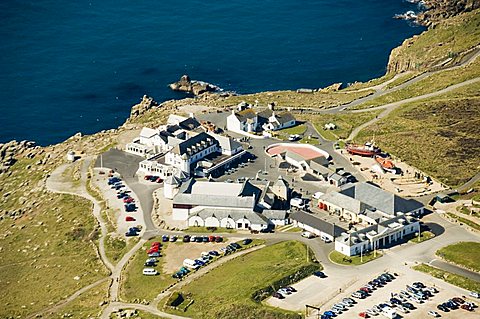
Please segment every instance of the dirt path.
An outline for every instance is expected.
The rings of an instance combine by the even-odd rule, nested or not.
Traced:
[[[189,318],[170,314],[162,312],[157,309],[151,305],[147,305],[127,303],[119,302],[114,302],[109,304],[101,318],[104,319],[109,319],[111,313],[118,311],[122,309],[135,309],[150,313],[158,316],[163,318],[180,319],[185,319]],[[109,314],[106,317],[105,314]]]
[[[437,96],[446,93],[450,92],[461,87],[469,85],[480,81],[480,77],[479,77],[453,85],[441,90],[434,92],[415,97],[410,98],[392,103],[372,108],[350,111],[353,113],[369,112],[381,109],[385,109],[385,111],[381,113],[375,118],[357,127],[352,131],[347,140],[353,140],[358,134],[361,130],[387,116],[398,107],[404,104],[415,102],[421,100],[428,98]]]

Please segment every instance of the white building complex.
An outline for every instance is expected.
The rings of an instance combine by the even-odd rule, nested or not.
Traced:
[[[188,118],[175,115],[171,115],[166,124],[156,129],[146,128],[142,129],[138,138],[126,145],[126,152],[147,158],[140,162],[137,174],[155,175],[165,179],[172,176],[178,176],[182,173],[188,176],[195,174],[202,176],[210,176],[240,157],[245,154],[242,145],[238,142],[228,137],[205,131],[205,127],[200,124],[192,115]]]
[[[233,110],[231,115],[227,116],[227,130],[239,133],[251,133],[263,131],[274,131],[290,127],[295,125],[296,121],[293,115],[289,112],[275,112],[272,104],[270,106],[257,112],[250,105],[244,104],[239,104],[238,111]]]
[[[419,231],[420,225],[417,217],[423,214],[424,205],[414,200],[408,200],[386,191],[367,182],[350,185],[337,192],[332,192],[324,194],[319,198],[318,207],[327,214],[332,214],[348,222],[352,226],[350,231],[345,230],[338,235],[338,226],[330,224],[329,226],[315,214],[308,214],[303,212],[295,213],[291,217],[297,225],[318,234],[322,232],[335,238],[335,249],[348,256],[354,255],[380,248],[389,247],[401,242],[403,238]]]
[[[287,206],[290,192],[286,181],[280,178],[274,183],[262,181],[246,181],[242,183],[230,183],[197,181],[192,178],[182,185],[173,200],[173,220],[185,221],[186,226],[221,227],[237,229],[245,229],[259,231],[274,227],[276,225],[284,225],[288,223]]]

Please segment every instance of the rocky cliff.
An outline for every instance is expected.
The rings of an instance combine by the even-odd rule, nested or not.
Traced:
[[[465,12],[469,12],[474,10],[480,8],[480,0],[423,0],[424,4],[427,10],[418,16],[418,22],[424,25],[429,26],[434,25],[446,19],[460,14]]]
[[[177,91],[183,92],[197,96],[208,92],[214,92],[220,90],[217,86],[201,81],[191,80],[188,75],[183,75],[180,80],[169,85],[172,90]]]
[[[422,71],[447,67],[455,65],[459,62],[466,56],[477,50],[480,43],[480,0],[430,0],[426,2],[431,8],[419,16],[420,22],[428,26],[428,30],[424,32],[419,36],[414,36],[404,41],[402,45],[392,50],[387,67],[387,73],[399,73],[405,71]]]

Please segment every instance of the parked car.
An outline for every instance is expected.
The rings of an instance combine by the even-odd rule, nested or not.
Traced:
[[[474,310],[473,307],[469,306],[471,305],[466,304],[462,304],[460,307],[460,308],[468,311],[472,311]]]
[[[212,256],[219,256],[219,253],[217,251],[213,250],[208,252],[210,253],[209,254]]]
[[[246,239],[245,239],[242,241],[243,245],[247,245],[251,243],[252,241],[253,240],[248,238]]]
[[[183,242],[190,242],[190,236],[188,235],[184,235],[183,240]]]
[[[217,242],[218,243],[223,241],[223,237],[221,236],[216,236],[215,238],[215,242]]]
[[[209,236],[208,237],[208,241],[211,242],[215,242],[215,236],[211,235]]]
[[[156,251],[158,252],[153,252],[149,254],[148,253],[148,257],[159,257],[161,256],[160,252]]]
[[[326,275],[321,271],[315,271],[313,274],[318,277],[321,278],[326,278]]]
[[[209,242],[209,237],[208,236],[204,236],[203,238],[202,236],[202,242],[206,243]]]
[[[162,238],[162,242],[168,242],[169,240],[169,236],[167,235],[163,235]]]
[[[157,183],[162,183],[163,182],[163,178],[162,180],[159,176],[155,181]]]
[[[240,249],[241,247],[242,246],[237,243],[232,243],[231,245],[236,249]]]
[[[449,311],[448,307],[447,307],[442,304],[438,304],[436,308],[439,310],[443,311],[444,312],[449,312]]]
[[[275,292],[273,295],[274,298],[283,299],[284,299],[284,297],[281,293]]]
[[[156,266],[156,263],[151,261],[148,261],[144,263],[144,266],[147,267],[152,267]]]
[[[465,303],[464,299],[457,297],[452,298],[453,301],[458,304],[462,304]]]
[[[128,222],[135,221],[135,218],[131,216],[126,216],[125,220]]]
[[[128,196],[129,197],[124,197],[123,200],[124,203],[133,203],[134,201],[134,199],[133,198]]]
[[[125,235],[125,236],[129,237],[133,236],[137,236],[139,234],[135,231],[132,231],[130,230],[126,232]]]
[[[472,291],[469,293],[469,296],[476,298],[480,298],[480,292]]]
[[[143,275],[153,276],[158,275],[158,271],[154,270],[156,269],[150,268],[144,268],[143,271]]]
[[[427,312],[427,314],[433,317],[440,317],[440,314],[438,312],[431,310]]]
[[[117,194],[117,198],[120,199],[124,198],[125,197],[129,195],[125,192],[121,192]]]
[[[169,239],[170,242],[174,242],[178,240],[176,239],[179,238],[175,235],[171,235]]]
[[[402,306],[410,310],[411,310],[415,309],[414,305],[412,303],[406,302],[401,304],[403,305]]]
[[[153,247],[147,250],[147,254],[151,254],[155,252],[159,252],[159,249],[157,247]]]

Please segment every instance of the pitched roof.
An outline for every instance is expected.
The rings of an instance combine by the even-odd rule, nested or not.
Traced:
[[[283,124],[291,121],[295,121],[295,117],[289,112],[283,112],[279,114],[275,114],[275,117],[277,121],[281,124]]]
[[[288,215],[288,212],[285,210],[263,210],[262,215],[266,218],[272,220],[270,219],[282,220],[286,219]]]
[[[307,213],[302,211],[291,213],[290,218],[304,224],[313,227],[313,228],[325,233],[331,235],[335,237],[339,236],[341,233],[347,231],[341,227],[337,225],[331,224],[317,217],[316,215]]]
[[[157,130],[146,127],[143,127],[140,133],[140,135],[141,137],[150,138],[157,134],[158,134],[158,132]]]
[[[239,121],[243,122],[247,120],[248,119],[252,119],[256,117],[257,115],[255,111],[253,109],[249,108],[236,113],[235,114]]]
[[[331,192],[323,194],[319,199],[324,201],[343,208],[349,211],[354,213],[359,214],[365,211],[366,208],[372,208],[356,199],[339,192]]]
[[[192,154],[199,152],[202,148],[204,146],[212,145],[212,143],[219,144],[216,140],[206,133],[202,132],[180,143],[173,148],[170,152],[181,155],[186,154],[189,152]],[[192,151],[194,146],[198,151]]]
[[[367,182],[358,183],[346,188],[342,189],[340,193],[360,201],[385,213],[392,215],[398,212],[406,213],[423,207],[423,204],[414,200],[408,200],[386,191]]]
[[[207,132],[207,134],[208,134],[217,140],[219,144],[222,149],[232,151],[242,147],[242,145],[238,142],[231,138],[217,134],[211,132]]]
[[[268,222],[267,218],[266,218],[260,214],[256,213],[251,210],[244,209],[238,210],[225,209],[217,208],[205,208],[201,210],[194,213],[191,213],[189,217],[196,216],[200,217],[204,220],[209,217],[214,217],[220,220],[227,218],[231,218],[235,221],[245,218],[249,220],[253,224],[267,224]]]

